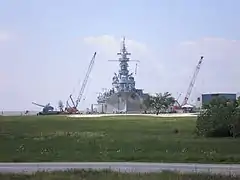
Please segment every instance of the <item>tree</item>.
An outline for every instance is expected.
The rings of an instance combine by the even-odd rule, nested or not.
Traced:
[[[172,97],[172,96],[169,92],[165,92],[163,95],[163,99],[164,99],[163,103],[163,107],[165,110],[169,108],[170,106],[174,105],[174,104],[176,101],[174,97]]]
[[[239,96],[236,101],[238,107],[240,107],[240,96]]]
[[[175,102],[175,98],[173,98],[169,92],[164,92],[166,93],[161,94],[163,93],[157,93],[155,97],[153,99],[153,107],[155,108],[156,112],[157,116],[158,115],[160,110],[162,110],[166,111],[169,107],[170,106],[174,104]]]
[[[144,99],[143,104],[143,108],[145,112],[146,114],[148,110],[152,108],[153,100],[153,96],[152,96],[149,94],[148,93]]]
[[[207,110],[203,112],[198,116],[196,124],[196,131],[197,135],[201,136],[210,137],[224,137],[231,136],[235,137],[239,135],[240,131],[240,110],[237,101],[230,101],[224,98],[215,98],[208,104],[203,107]]]
[[[157,115],[159,114],[160,110],[167,110],[169,107],[170,106],[174,104],[175,102],[175,98],[173,98],[169,92],[164,92],[166,93],[161,94],[163,93],[156,93],[156,94],[152,96],[153,95],[148,95],[148,97],[144,100],[145,110],[145,111],[151,108],[154,109],[155,109]]]
[[[239,137],[240,135],[240,110],[239,105],[236,109],[236,111],[234,113],[232,123],[230,125],[230,135],[235,138],[235,137]]]
[[[58,106],[61,112],[62,110],[63,112],[64,107],[63,102],[60,100],[59,99]]]

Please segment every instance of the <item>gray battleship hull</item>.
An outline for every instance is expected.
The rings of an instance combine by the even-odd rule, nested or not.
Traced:
[[[122,92],[118,93],[115,93],[108,97],[105,104],[105,113],[123,112],[126,113],[139,113],[142,109],[143,98],[136,93],[132,92]]]

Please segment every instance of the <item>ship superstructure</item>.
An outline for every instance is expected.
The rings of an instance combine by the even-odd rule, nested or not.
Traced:
[[[135,80],[133,76],[133,73],[130,73],[128,69],[129,65],[128,63],[129,61],[133,61],[135,60],[130,60],[129,56],[132,54],[127,51],[127,50],[125,42],[125,38],[123,38],[122,45],[120,52],[116,54],[120,57],[119,58],[118,60],[108,60],[111,61],[118,61],[119,63],[119,68],[118,73],[114,73],[114,75],[112,79],[112,88],[100,94],[97,99],[98,104],[102,105],[102,111],[106,113],[119,112],[123,112],[128,113],[133,112],[137,112],[141,111],[144,94],[142,89],[136,89],[135,84]]]

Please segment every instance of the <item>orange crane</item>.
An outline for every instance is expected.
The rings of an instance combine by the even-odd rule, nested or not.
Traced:
[[[70,106],[67,100],[67,106],[66,110],[67,112],[73,114],[71,113],[76,113],[80,112],[78,110],[78,106],[81,101],[82,97],[88,81],[89,76],[91,72],[95,61],[96,53],[97,52],[95,52],[91,60],[86,74],[82,85],[78,96],[76,101],[75,103],[73,99],[72,98],[72,93],[69,97],[69,98],[71,101],[73,106]]]
[[[187,92],[181,105],[181,106],[186,105],[191,94],[193,86],[194,86],[197,76],[201,67],[202,61],[204,57],[202,55],[200,59],[201,60],[199,60],[194,72],[194,73],[188,88],[187,91]]]

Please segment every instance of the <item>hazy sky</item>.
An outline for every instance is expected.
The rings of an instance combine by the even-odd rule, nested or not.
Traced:
[[[141,61],[138,65],[136,80],[136,86],[150,93],[169,91],[175,96],[182,92],[181,101],[185,94],[195,67],[202,54],[205,58],[191,96],[193,102],[201,93],[212,92],[240,92],[240,40],[240,14],[239,10],[240,0],[99,0],[0,0],[0,110],[23,110],[30,109],[41,110],[30,103],[34,101],[44,105],[49,102],[56,107],[60,99],[65,102],[69,95],[75,88],[74,97],[77,95],[94,52],[97,51],[96,61],[84,95],[85,100],[81,102],[81,108],[85,108],[90,104],[96,102],[97,93],[104,88],[111,88],[112,74],[118,70],[118,63],[106,61],[115,58],[119,49],[121,37],[126,36],[128,50],[132,52],[132,59],[137,59]],[[130,70],[134,71],[136,62],[131,62]]]

